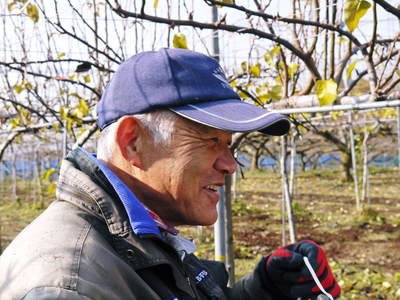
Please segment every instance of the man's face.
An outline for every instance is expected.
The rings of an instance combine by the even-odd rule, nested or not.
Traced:
[[[216,221],[217,217],[216,205],[220,198],[219,189],[224,183],[224,177],[234,172],[236,168],[236,162],[232,156],[229,147],[231,140],[231,133],[199,124],[180,118],[176,124],[171,144],[165,147],[155,146],[149,143],[143,146],[144,154],[144,175],[141,179],[142,185],[142,200],[148,207],[156,212],[164,221],[173,226],[186,224],[193,225],[211,225]]]

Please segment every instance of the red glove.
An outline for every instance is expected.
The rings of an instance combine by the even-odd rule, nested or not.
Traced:
[[[303,257],[307,257],[319,280],[324,289],[334,297],[337,297],[340,293],[340,288],[332,273],[328,263],[327,258],[322,248],[312,241],[307,240],[288,245],[280,248],[274,252],[267,258],[266,265],[267,277],[278,289],[281,293],[287,297],[292,298],[302,297],[307,298],[314,297],[322,293],[317,285],[314,281],[311,274],[304,262]]]

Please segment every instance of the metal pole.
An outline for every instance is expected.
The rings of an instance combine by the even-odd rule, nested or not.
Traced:
[[[214,233],[215,253],[215,260],[225,262],[226,257],[225,240],[225,224],[224,226],[225,220],[225,187],[221,187],[220,190],[220,199],[217,205],[217,208],[218,218],[215,224],[214,225]]]
[[[219,35],[218,30],[213,30],[212,33],[212,40],[213,52],[213,56],[218,62],[220,59],[219,38]],[[215,23],[218,21],[218,10],[216,6],[214,6],[216,5],[212,6],[212,22]]]
[[[225,204],[226,200],[225,195],[225,186],[220,189],[220,199],[217,205],[218,218],[214,226],[214,232],[215,254],[215,260],[225,262],[226,258],[226,248],[225,215]],[[213,29],[212,39],[213,55],[216,60],[219,60],[219,50],[218,31]],[[211,10],[212,14],[212,22],[216,22],[218,18],[218,11],[216,6],[212,6]]]
[[[231,198],[232,175],[227,175],[225,181],[225,220],[224,224],[225,238],[225,251],[226,259],[225,257],[226,265],[229,276],[228,287],[232,287],[235,281],[234,270],[233,238],[232,221],[232,196]]]
[[[358,184],[357,168],[356,159],[355,146],[354,137],[354,133],[352,125],[352,112],[350,112],[349,115],[349,121],[350,125],[349,129],[350,137],[351,153],[352,161],[353,177],[354,183],[355,192],[356,200],[356,208],[359,209],[360,207],[360,202]]]
[[[340,111],[347,111],[360,110],[377,108],[396,107],[400,106],[400,100],[392,100],[388,101],[382,101],[369,103],[357,104],[353,104],[331,105],[319,107],[304,107],[298,108],[278,109],[272,111],[283,114],[311,113],[325,112]]]

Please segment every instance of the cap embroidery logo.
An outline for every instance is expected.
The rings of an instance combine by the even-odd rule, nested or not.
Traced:
[[[212,72],[213,76],[217,78],[221,83],[222,86],[226,88],[232,89],[228,81],[225,76],[223,69],[219,66]]]

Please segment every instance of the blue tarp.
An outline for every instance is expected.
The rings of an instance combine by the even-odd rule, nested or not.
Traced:
[[[393,166],[393,167],[398,165],[397,157],[383,155],[385,156],[379,156],[372,160],[371,166],[378,167],[384,167]],[[340,157],[333,155],[323,155],[318,158],[318,164],[321,166],[339,165],[341,161]],[[278,162],[271,157],[261,156],[259,160],[259,168],[268,167],[272,167],[277,166]],[[239,155],[237,159],[241,165],[247,168],[251,166],[251,157],[247,155]],[[299,166],[301,161],[297,158],[295,160],[295,165]],[[307,166],[311,166],[311,163],[308,163]]]
[[[16,175],[21,178],[28,179],[32,178],[35,173],[35,166],[39,167],[41,171],[52,169],[59,169],[59,160],[48,160],[41,162],[37,162],[25,160],[23,161],[16,161],[15,163]],[[2,161],[0,164],[0,174],[6,176],[10,176],[12,172],[12,167],[13,161]]]

